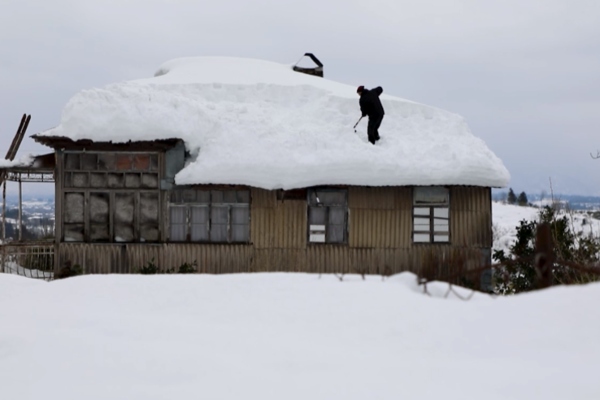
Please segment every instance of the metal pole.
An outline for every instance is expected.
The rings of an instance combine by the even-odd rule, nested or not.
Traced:
[[[2,216],[2,258],[0,268],[0,272],[5,273],[5,263],[6,259],[5,254],[6,246],[5,242],[6,232],[5,226],[6,218],[6,180],[4,179],[3,182],[3,193]]]
[[[3,196],[2,216],[2,241],[5,242],[6,236],[6,184],[7,184],[6,180],[4,180],[3,185],[3,193],[2,198]]]
[[[18,236],[18,241],[21,242],[22,240],[22,232],[23,228],[22,219],[22,183],[20,173],[18,182],[19,188],[19,200],[18,221],[18,225],[19,229]]]

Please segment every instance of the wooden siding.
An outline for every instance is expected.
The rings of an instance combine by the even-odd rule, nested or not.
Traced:
[[[251,222],[250,229],[251,241],[256,249],[305,249],[307,242],[307,214],[306,201],[296,200],[277,200],[276,192],[259,189],[252,189],[251,194],[252,198],[251,203]]]
[[[412,214],[412,188],[374,188],[358,187],[349,189],[349,247],[354,248],[409,248],[411,244]]]
[[[492,223],[491,196],[491,189],[478,187],[458,187],[451,187],[450,197],[451,241],[453,245],[464,247],[491,247],[493,242]]]
[[[252,259],[252,247],[248,245],[207,245],[185,244],[80,244],[62,243],[59,247],[60,258],[64,263],[68,261],[72,264],[79,264],[83,269],[84,273],[100,274],[117,273],[135,273],[142,267],[153,261],[163,271],[173,268],[176,272],[182,264],[196,262],[198,273],[229,273],[250,272],[250,263]]]
[[[138,244],[78,244],[62,243],[59,247],[61,261],[81,265],[85,274],[135,273],[152,260],[163,271],[170,269],[177,271],[182,264],[196,262],[198,272],[211,274],[257,272],[303,272],[310,273],[391,274],[407,271],[445,276],[460,271],[457,262],[466,269],[482,266],[489,257],[489,249],[461,248],[445,245],[422,246],[411,249],[353,249],[343,246],[309,246],[305,249],[256,249],[249,245],[217,245],[171,244],[148,245]],[[421,268],[430,269],[424,272]]]
[[[307,202],[301,199],[278,200],[276,191],[251,189],[250,243],[246,245],[232,245],[180,243],[91,244],[77,243],[59,243],[58,257],[62,266],[67,261],[81,265],[86,273],[133,273],[153,259],[158,266],[164,269],[178,269],[180,265],[196,261],[199,273],[222,273],[276,271],[319,273],[353,273],[390,274],[406,271],[428,273],[443,276],[458,272],[458,264],[464,264],[467,269],[489,263],[492,240],[491,189],[475,187],[450,187],[450,226],[451,244],[412,244],[412,187],[388,188],[373,188],[351,187],[348,191],[349,213],[348,218],[349,240],[347,245],[307,244]],[[166,216],[166,192],[163,192],[162,207]]]

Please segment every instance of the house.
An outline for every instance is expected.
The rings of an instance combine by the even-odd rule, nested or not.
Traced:
[[[273,271],[393,273],[408,270],[419,271],[422,265],[433,265],[438,276],[449,274],[460,265],[469,268],[489,263],[492,243],[491,188],[507,186],[509,175],[501,160],[479,139],[472,135],[464,119],[455,114],[385,94],[381,96],[387,113],[380,130],[382,139],[374,146],[367,142],[366,121],[354,131],[353,126],[360,115],[355,87],[324,79],[322,71],[311,74],[293,67],[260,60],[217,57],[175,59],[162,65],[153,78],[118,83],[77,93],[66,106],[59,126],[33,136],[36,141],[54,149],[56,156],[56,269],[68,262],[80,265],[86,273],[133,273],[153,259],[160,268],[173,268],[196,261],[199,272],[214,273]]]

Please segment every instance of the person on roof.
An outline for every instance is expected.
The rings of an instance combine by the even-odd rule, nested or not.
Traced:
[[[378,131],[385,113],[379,97],[383,91],[382,87],[377,87],[370,90],[364,88],[364,86],[359,86],[356,91],[360,97],[359,103],[362,114],[362,117],[369,116],[368,127],[368,141],[374,145],[376,141],[380,139],[380,136]]]

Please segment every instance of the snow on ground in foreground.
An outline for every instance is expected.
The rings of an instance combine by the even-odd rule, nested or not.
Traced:
[[[415,285],[415,276],[407,273],[382,281],[380,277],[346,277],[342,283],[334,277],[299,274],[261,274],[169,276],[85,276],[48,283],[5,274],[0,275],[0,387],[3,399],[178,399],[458,399],[599,399],[600,391],[597,374],[600,363],[600,321],[596,304],[600,301],[600,284],[555,288],[535,293],[495,299],[479,294],[469,301],[425,296]],[[441,295],[447,288],[447,284],[430,285],[430,290]]]

